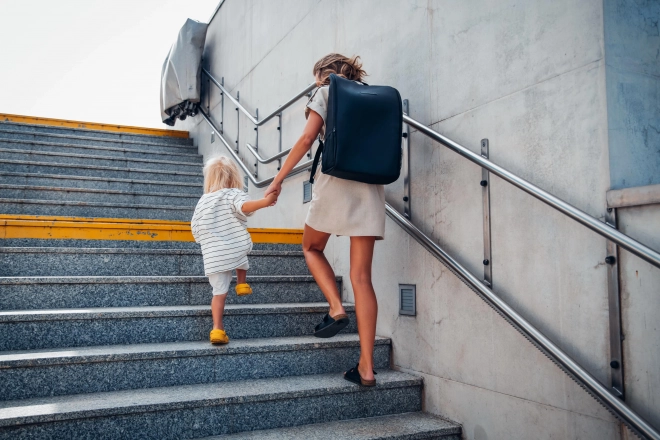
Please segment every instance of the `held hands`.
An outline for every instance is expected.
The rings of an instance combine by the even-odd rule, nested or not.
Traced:
[[[279,196],[279,192],[269,192],[271,193],[267,193],[264,198],[267,201],[268,205],[269,206],[274,206],[276,203]]]
[[[273,181],[267,189],[264,194],[264,198],[268,200],[272,200],[270,205],[268,206],[274,206],[276,203],[282,188],[281,187],[281,183],[274,181]]]

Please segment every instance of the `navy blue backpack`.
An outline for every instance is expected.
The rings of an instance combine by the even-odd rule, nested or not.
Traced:
[[[397,180],[400,174],[402,155],[401,143],[402,133],[402,102],[398,90],[388,86],[369,86],[331,74],[330,79],[325,138],[318,147],[313,164],[310,183],[313,183],[320,156],[323,173],[340,178],[372,184],[388,184]]]

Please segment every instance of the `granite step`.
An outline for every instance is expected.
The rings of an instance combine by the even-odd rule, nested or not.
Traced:
[[[185,182],[203,185],[203,177],[201,170],[197,172],[189,172],[141,168],[137,166],[128,168],[124,167],[75,164],[62,162],[40,162],[29,160],[12,160],[5,158],[0,162],[0,171],[19,173],[29,173],[68,176],[76,176],[117,179],[144,180],[170,182]]]
[[[0,352],[0,400],[10,400],[89,393],[231,381],[341,372],[353,367],[359,357],[359,339],[357,334],[341,334],[331,339],[319,339],[312,336],[236,340],[225,346],[213,346],[207,341],[86,347],[75,349],[32,350],[12,352]],[[375,369],[381,370],[389,368],[390,340],[385,338],[377,338],[374,354]]]
[[[197,163],[203,163],[203,156],[199,155],[192,147],[163,147],[169,150],[179,150],[177,151],[166,151],[154,150],[152,146],[140,146],[136,148],[131,144],[132,148],[126,148],[120,143],[93,142],[100,145],[92,145],[85,143],[76,142],[76,139],[66,138],[50,140],[34,139],[21,139],[20,136],[7,138],[0,129],[0,149],[13,149],[40,152],[50,152],[80,154],[90,154],[117,157],[129,159],[133,158],[142,159],[181,161]],[[33,137],[31,134],[23,137]]]
[[[14,214],[56,216],[93,217],[110,218],[121,218],[167,220],[190,221],[194,211],[194,205],[187,206],[111,203],[45,200],[35,199],[17,199],[1,198],[0,203],[0,211],[4,214]]]
[[[45,163],[62,163],[99,166],[149,169],[178,171],[194,173],[202,173],[202,163],[195,161],[153,159],[123,158],[100,154],[81,154],[35,151],[18,149],[0,148],[0,156],[3,160],[26,161]]]
[[[366,389],[348,382],[338,373],[179,386],[30,399],[0,402],[0,439],[22,439],[83,438],[106,439],[126,438],[155,439],[181,439],[334,421],[350,418],[380,416],[421,411],[422,378],[386,369],[378,374],[378,387]]]
[[[260,430],[219,436],[207,437],[198,440],[326,440],[331,432],[332,438],[358,440],[461,440],[462,427],[458,424],[423,412],[412,412],[409,413],[345,420],[266,430]]]
[[[15,185],[26,185],[43,186],[51,188],[83,188],[97,190],[106,190],[136,192],[192,194],[199,198],[203,193],[203,187],[201,183],[173,182],[108,178],[48,174],[28,173],[0,172],[0,184]]]
[[[59,248],[45,247],[41,248],[27,247],[21,248],[1,247],[0,252],[0,277],[43,276],[173,276],[190,275],[204,275],[203,261],[201,250],[185,249],[147,249],[115,248]],[[305,261],[302,251],[279,251],[255,250],[250,253],[250,275],[306,275],[310,273]]]
[[[149,249],[195,249],[199,250],[200,246],[194,242],[172,241],[130,240],[109,240],[75,239],[43,239],[21,238],[0,238],[0,247],[67,247],[90,248],[126,248]],[[253,243],[253,250],[301,250],[301,244],[259,243]]]
[[[209,305],[212,297],[212,289],[206,276],[166,276],[135,277],[101,276],[71,277],[52,276],[54,277],[0,277],[0,310],[35,310],[69,308],[125,307],[195,305]],[[253,290],[253,295],[239,296],[234,294],[235,278],[230,286],[226,304],[265,304],[322,302],[324,298],[322,293],[311,276],[260,276],[248,275],[247,279]],[[341,292],[341,277],[337,277],[337,285]]]
[[[30,185],[0,184],[0,192],[4,198],[52,200],[63,201],[96,202],[159,205],[195,206],[200,199],[200,195],[177,193],[137,192],[115,190],[79,188],[55,187]]]
[[[210,305],[198,306],[166,306],[35,310],[0,311],[0,351],[77,347],[96,345],[108,345],[190,341],[205,341],[212,326]],[[232,339],[262,338],[310,335],[328,310],[328,303],[263,304],[251,305],[226,305],[224,321],[225,328]],[[354,310],[353,305],[346,305],[347,313],[352,316],[351,323],[343,332],[356,333]]]
[[[11,131],[15,134],[49,135],[60,138],[79,139],[86,141],[93,140],[112,142],[119,142],[123,144],[129,144],[157,146],[169,146],[192,147],[194,140],[191,138],[183,138],[167,136],[159,136],[140,134],[134,134],[79,128],[72,128],[33,124],[28,124],[8,122],[0,122],[0,130],[7,131]]]

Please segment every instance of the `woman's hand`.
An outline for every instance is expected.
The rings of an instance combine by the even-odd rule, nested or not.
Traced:
[[[321,116],[314,111],[310,112],[306,125],[299,140],[295,143],[280,169],[274,180],[267,189],[264,194],[265,197],[274,192],[280,194],[282,187],[282,182],[295,166],[304,156],[310,149],[320,131],[323,126],[324,122]],[[275,202],[270,206],[276,205]]]
[[[264,198],[268,198],[269,194],[275,193],[276,195],[275,200],[268,206],[273,206],[275,205],[277,201],[277,197],[281,192],[282,186],[281,182],[275,181],[273,181],[269,186],[265,192],[264,194]]]

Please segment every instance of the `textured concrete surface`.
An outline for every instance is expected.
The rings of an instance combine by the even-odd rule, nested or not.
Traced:
[[[20,350],[97,345],[132,344],[185,341],[206,341],[212,326],[210,306],[201,306],[161,306],[139,307],[0,311],[0,350]],[[297,336],[310,335],[328,310],[327,303],[284,304],[226,305],[223,322],[230,338],[238,339]],[[352,306],[347,304],[346,309],[352,321],[343,333],[356,333],[356,321]]]
[[[212,297],[212,289],[206,276],[176,276],[104,277],[98,276],[76,277],[54,277],[0,277],[0,310],[27,310],[57,308],[122,307],[190,305],[209,305]],[[235,281],[231,282],[226,304],[259,304],[320,302],[325,299],[311,276],[262,276],[248,275],[247,279],[253,290],[253,295],[237,296],[234,292]],[[337,284],[341,290],[341,279],[337,278]]]
[[[341,421],[269,430],[239,433],[226,436],[210,437],[203,440],[234,440],[245,439],[280,440],[284,439],[325,440],[330,435],[337,438],[360,440],[419,440],[436,439],[461,440],[461,426],[455,423],[423,413],[407,413],[405,414],[393,415],[354,420]]]
[[[379,375],[377,388],[366,389],[347,382],[338,374],[241,381],[218,384],[206,384],[34,399],[0,403],[0,438],[64,438],[83,432],[93,438],[114,438],[129,429],[132,436],[140,438],[191,438],[249,430],[273,428],[359,417],[368,417],[420,410],[421,380],[413,376],[393,371],[384,371]]]
[[[658,148],[660,144],[660,3],[653,0],[603,0],[604,10],[604,37],[606,69],[608,127],[611,186],[613,190],[660,183],[660,156]]]
[[[213,346],[207,341],[78,348],[74,351],[67,348],[41,351],[0,352],[0,400],[8,400],[158,387],[235,381],[240,380],[342,372],[354,367],[359,357],[359,342],[357,334],[341,334],[334,338],[321,340],[312,336],[289,338],[236,340],[225,346]],[[389,368],[389,339],[378,338],[375,352],[375,366],[379,371]]]
[[[202,254],[200,250],[186,249],[84,248],[22,247],[24,248],[0,247],[0,276],[157,276],[204,275]],[[249,254],[250,268],[248,275],[308,275],[309,271],[301,251],[254,250]]]
[[[660,295],[658,295],[660,283],[660,270],[625,251],[619,249],[619,260],[621,291],[622,321],[622,331],[625,336],[623,347],[624,370],[626,401],[648,421],[656,427],[660,427],[660,327],[657,322],[660,311]],[[620,230],[656,250],[660,250],[660,203],[645,206],[617,209]]]

